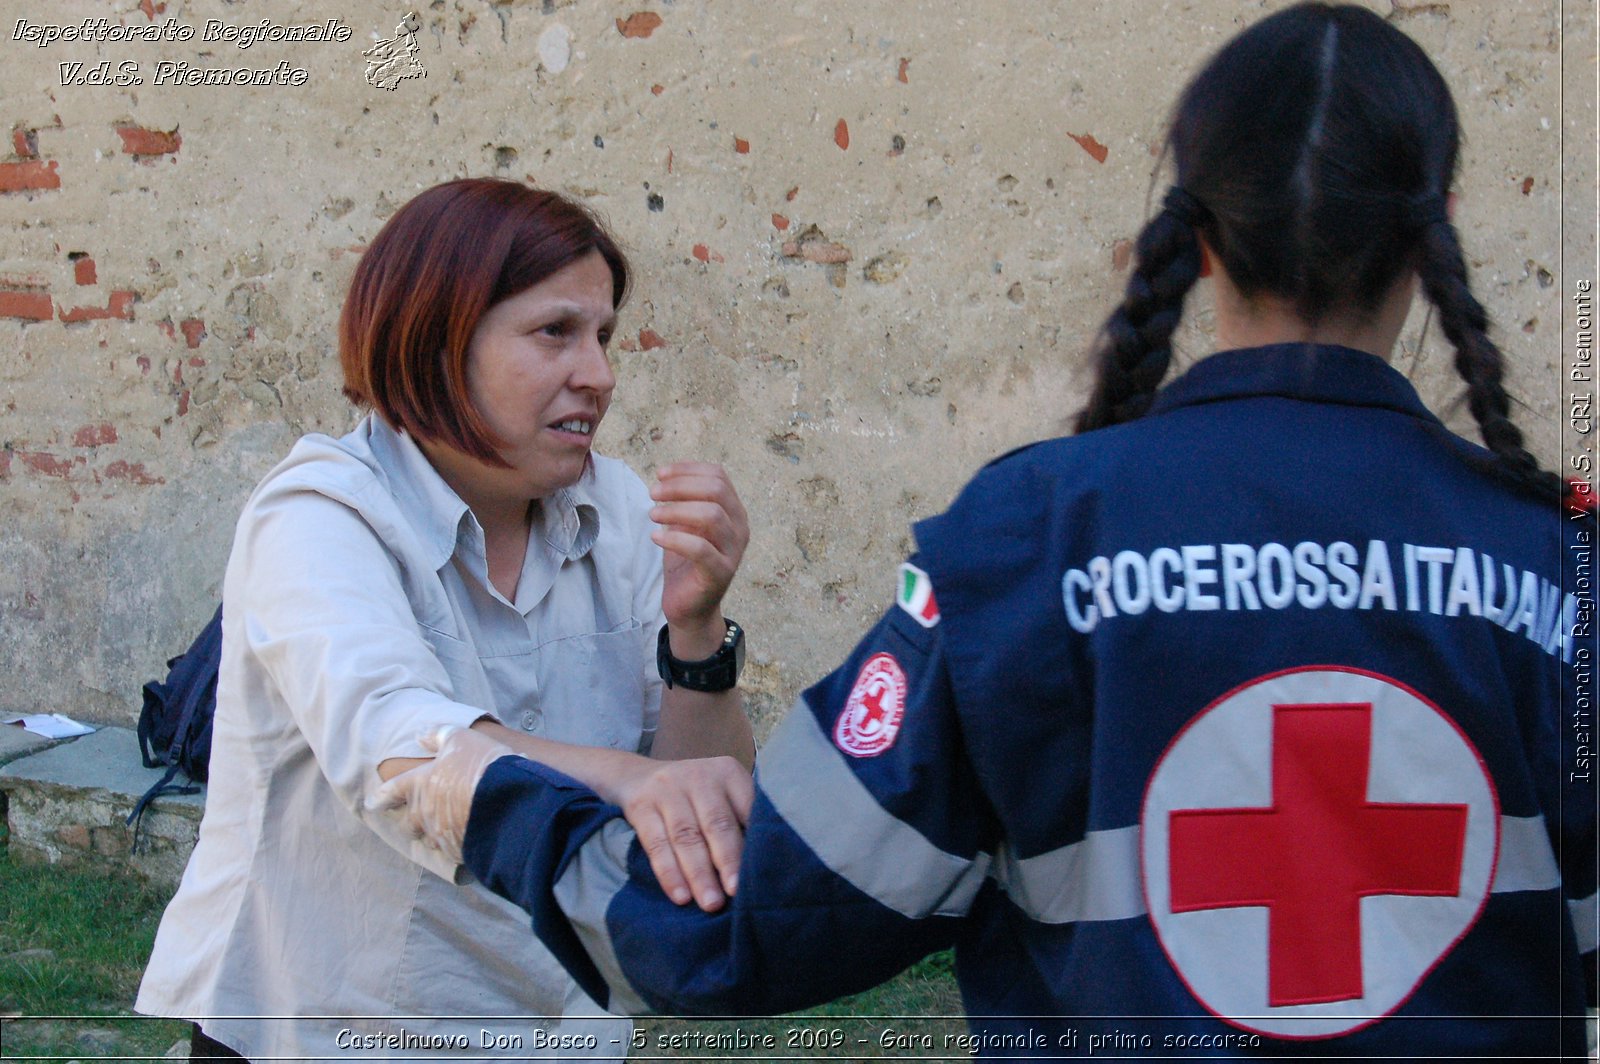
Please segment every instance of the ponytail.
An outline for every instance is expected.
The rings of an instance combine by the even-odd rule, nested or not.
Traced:
[[[1171,337],[1179,322],[1185,297],[1200,276],[1201,254],[1197,230],[1207,217],[1204,207],[1184,190],[1175,187],[1168,193],[1162,210],[1141,230],[1136,247],[1137,260],[1120,306],[1108,317],[1093,355],[1097,376],[1088,403],[1077,416],[1074,430],[1079,433],[1136,419],[1146,412],[1171,361]]]
[[[1558,475],[1541,469],[1536,459],[1525,447],[1523,434],[1510,418],[1510,399],[1503,385],[1504,357],[1487,334],[1488,320],[1485,310],[1472,293],[1456,231],[1443,213],[1443,197],[1433,196],[1419,204],[1412,220],[1417,227],[1420,251],[1419,276],[1425,294],[1438,311],[1441,328],[1455,349],[1454,367],[1467,386],[1468,407],[1478,425],[1485,444],[1494,456],[1489,469],[1517,486],[1551,500],[1560,500],[1566,489]]]

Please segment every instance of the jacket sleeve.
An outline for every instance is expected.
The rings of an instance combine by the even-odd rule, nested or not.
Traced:
[[[377,764],[390,757],[429,757],[417,740],[425,732],[446,722],[466,728],[489,712],[457,700],[448,675],[408,601],[401,564],[352,507],[312,490],[272,490],[253,499],[239,525],[225,591],[224,656],[234,658],[235,670],[223,678],[239,686],[228,697],[242,703],[281,704],[289,719],[280,724],[303,740],[306,747],[285,756],[299,756],[307,749],[339,802],[396,851],[450,880],[456,867],[411,836],[396,817],[369,812],[364,801],[379,784]]]
[[[987,875],[997,829],[966,760],[938,631],[896,606],[872,630],[841,668],[804,693],[757,759],[755,799],[735,898],[718,914],[675,905],[662,894],[633,835],[615,808],[547,768],[513,757],[492,764],[476,792],[464,848],[466,866],[482,883],[530,911],[534,930],[593,998],[613,1011],[685,1014],[770,1014],[786,1012],[874,986],[924,955],[948,945]]]

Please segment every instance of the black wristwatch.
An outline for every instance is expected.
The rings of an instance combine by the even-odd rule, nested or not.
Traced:
[[[714,693],[729,690],[736,685],[745,658],[744,635],[739,625],[724,617],[726,630],[722,645],[710,657],[696,661],[683,661],[673,656],[670,649],[668,625],[663,625],[658,636],[657,662],[659,674],[669,688],[676,686],[699,692]]]

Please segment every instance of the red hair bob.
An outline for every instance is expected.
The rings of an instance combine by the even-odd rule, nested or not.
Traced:
[[[430,187],[405,204],[386,222],[360,260],[350,284],[339,322],[339,349],[346,397],[359,406],[371,407],[395,428],[503,467],[496,440],[470,399],[465,368],[469,343],[482,317],[491,306],[536,284],[591,252],[599,252],[611,269],[614,307],[621,305],[628,289],[630,267],[614,240],[586,208],[558,194],[508,180],[461,179]]]

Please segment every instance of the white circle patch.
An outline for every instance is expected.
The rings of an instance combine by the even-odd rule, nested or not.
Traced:
[[[1214,1014],[1240,1027],[1277,1037],[1326,1038],[1350,1032],[1395,1012],[1476,920],[1486,902],[1497,856],[1500,822],[1495,788],[1475,748],[1453,720],[1421,695],[1384,676],[1327,665],[1268,675],[1233,690],[1198,714],[1171,742],[1148,783],[1141,819],[1141,862],[1148,909],[1163,950],[1193,995]]]
[[[877,652],[864,663],[834,730],[834,741],[841,750],[855,757],[875,757],[891,747],[899,731],[906,704],[907,681],[902,668],[891,654]]]

